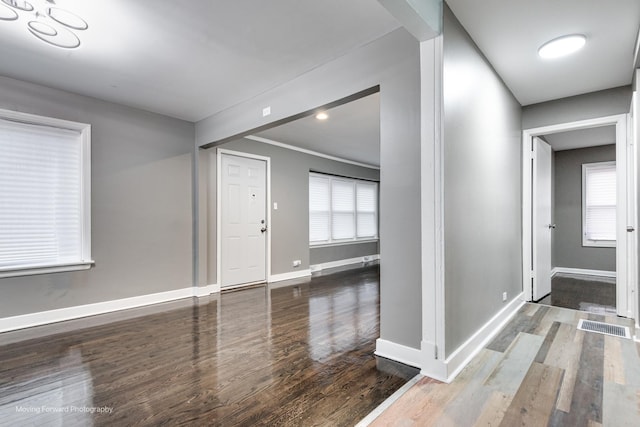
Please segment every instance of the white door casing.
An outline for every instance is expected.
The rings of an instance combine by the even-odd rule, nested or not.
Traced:
[[[264,282],[268,279],[268,252],[267,237],[269,220],[268,215],[268,159],[242,153],[219,149],[218,157],[218,281],[222,288]]]
[[[551,255],[552,234],[555,226],[552,222],[552,150],[549,144],[535,136],[533,146],[534,150],[533,163],[533,183],[532,188],[534,201],[533,218],[533,231],[535,235],[533,246],[533,264],[534,268],[533,289],[533,300],[538,301],[551,292],[551,270],[552,266]]]
[[[534,256],[533,252],[534,241],[533,226],[532,177],[533,173],[532,156],[532,142],[534,137],[572,130],[584,129],[615,124],[616,130],[617,221],[616,230],[616,280],[617,314],[626,317],[634,317],[635,306],[628,295],[637,295],[638,285],[635,278],[637,270],[638,262],[634,243],[637,239],[636,235],[637,231],[627,233],[627,226],[635,225],[635,219],[628,218],[629,212],[628,204],[632,204],[631,210],[635,212],[636,195],[632,186],[627,185],[628,181],[636,175],[635,162],[628,162],[627,156],[635,151],[627,146],[634,143],[628,140],[627,130],[628,114],[615,115],[523,130],[523,188],[523,208],[522,212],[523,224],[523,244],[522,248],[523,284],[524,297],[528,302],[533,300],[532,278],[535,268],[533,264]]]

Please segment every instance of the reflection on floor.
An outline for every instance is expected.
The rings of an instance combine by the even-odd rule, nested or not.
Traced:
[[[554,306],[568,308],[599,314],[616,314],[616,290],[615,279],[602,278],[591,276],[555,275],[552,279],[552,289],[551,294],[539,301],[539,303]]]
[[[317,425],[354,425],[417,373],[415,369],[373,356],[375,340],[379,335],[379,268],[374,266],[313,278],[306,283],[274,289],[263,287],[221,294],[203,303],[195,301],[192,305],[102,325],[40,337],[32,331],[24,331],[27,340],[19,341],[12,332],[11,343],[0,346],[0,425]]]
[[[633,321],[613,316],[603,316],[561,308],[528,303],[524,306],[487,347],[479,353],[451,384],[443,384],[425,377],[412,387],[373,422],[372,426],[640,426],[640,344],[628,339],[577,330],[576,326],[580,318],[606,322],[632,327]]]

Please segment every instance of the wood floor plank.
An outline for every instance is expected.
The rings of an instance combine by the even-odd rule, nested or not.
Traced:
[[[9,344],[0,346],[0,425],[225,425],[324,425],[329,418],[334,426],[352,426],[418,373],[417,369],[392,362],[382,370],[377,368],[374,342],[379,336],[379,271],[377,265],[313,278],[305,284],[273,289],[263,287],[222,294],[215,298],[145,315],[46,336],[29,333],[23,341],[13,333]],[[16,405],[39,407],[44,404],[55,407],[84,406],[113,408],[111,414],[82,414],[81,420],[76,414],[33,414],[16,411]]]
[[[604,336],[604,374],[603,378],[605,382],[610,382],[620,384],[625,384],[624,364],[623,364],[621,342],[620,337]]]
[[[576,379],[578,371],[584,333],[583,331],[578,331],[575,325],[561,323],[554,341],[544,362],[545,364],[563,369],[564,374],[556,405],[558,410],[566,412],[570,411]]]
[[[605,381],[603,391],[603,411],[602,424],[607,426],[626,427],[637,427],[640,423],[640,403],[639,394],[640,390],[634,387],[607,381]]]
[[[513,399],[513,396],[509,396],[501,392],[495,391],[491,395],[485,404],[477,420],[473,424],[474,427],[494,427],[499,426],[502,421],[507,410]]]
[[[554,409],[561,381],[564,371],[558,368],[534,362],[531,366],[521,385],[507,410],[503,419],[500,425],[505,427],[520,426],[536,426],[545,425]]]

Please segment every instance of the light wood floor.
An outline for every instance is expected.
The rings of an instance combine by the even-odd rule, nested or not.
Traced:
[[[314,278],[308,283],[275,289],[257,288],[223,294],[208,302],[92,327],[40,337],[33,331],[24,331],[23,341],[12,332],[7,345],[0,345],[0,426],[53,425],[59,426],[204,425],[235,426],[274,425],[354,425],[416,374],[418,370],[374,357],[375,340],[379,335],[379,270],[374,266]]]
[[[373,422],[373,426],[584,426],[640,426],[640,344],[631,340],[576,330],[579,318],[609,322],[631,327],[632,323],[628,319],[591,314],[562,308],[527,304],[491,343],[481,351],[451,384],[444,384],[428,378],[423,378]]]

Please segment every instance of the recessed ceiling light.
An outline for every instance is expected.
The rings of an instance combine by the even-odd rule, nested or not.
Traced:
[[[556,58],[568,55],[581,49],[586,44],[586,36],[579,34],[563,36],[552,40],[546,43],[539,48],[538,53],[541,58],[548,59]]]
[[[319,120],[325,120],[329,118],[328,114],[325,112],[320,112],[314,117]]]

